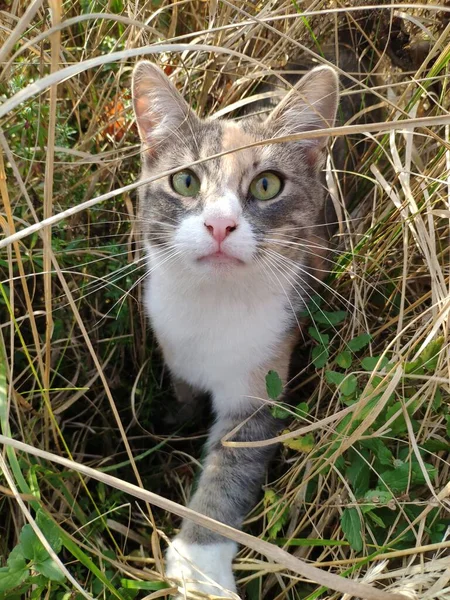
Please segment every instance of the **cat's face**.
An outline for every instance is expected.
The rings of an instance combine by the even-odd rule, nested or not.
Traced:
[[[337,105],[338,87],[337,77],[330,68],[315,69],[297,85],[265,120],[258,117],[249,117],[238,121],[202,120],[195,115],[163,73],[151,63],[141,62],[135,69],[133,83],[133,100],[143,147],[143,180],[174,168],[177,172],[141,186],[139,212],[145,244],[154,264],[175,260],[200,277],[232,277],[249,270],[276,270],[280,260],[284,260],[283,270],[288,270],[299,264],[308,265],[314,257],[323,254],[322,249],[314,246],[324,246],[317,226],[321,224],[325,193],[320,175],[326,138],[322,137],[294,142],[248,146],[277,136],[324,128],[333,124]]]

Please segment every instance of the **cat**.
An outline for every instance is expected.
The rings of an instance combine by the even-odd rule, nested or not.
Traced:
[[[132,87],[133,104],[142,146],[142,180],[171,169],[176,171],[139,187],[139,214],[150,276],[146,279],[145,307],[181,401],[189,403],[196,392],[210,392],[215,420],[208,437],[206,457],[197,488],[189,504],[192,509],[238,529],[257,499],[274,446],[255,448],[235,448],[223,446],[220,440],[237,426],[233,441],[261,440],[275,437],[281,424],[272,416],[267,400],[265,377],[269,370],[275,370],[286,384],[291,354],[300,334],[297,314],[304,309],[323,270],[323,258],[327,250],[327,236],[322,226],[327,195],[322,175],[328,140],[327,136],[247,147],[256,142],[334,126],[339,97],[339,80],[335,70],[327,66],[314,68],[299,80],[267,116],[251,115],[239,120],[215,120],[199,118],[161,69],[146,60],[135,65]],[[237,544],[186,519],[166,554],[166,577],[177,581],[180,597],[191,590],[237,599],[232,566]],[[223,152],[216,158],[197,162]]]

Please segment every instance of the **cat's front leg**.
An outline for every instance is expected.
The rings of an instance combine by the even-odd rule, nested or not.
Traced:
[[[197,489],[189,506],[194,510],[236,528],[240,528],[244,517],[254,505],[262,486],[267,465],[274,452],[274,446],[259,448],[235,448],[222,445],[221,439],[238,425],[242,424],[238,432],[232,436],[232,441],[249,441],[265,439],[275,436],[279,425],[267,407],[257,409],[250,407],[244,412],[241,405],[239,413],[220,416],[210,432],[207,455]],[[232,561],[237,550],[237,544],[207,529],[185,520],[182,525],[180,533],[173,541],[167,553],[166,575],[178,581],[181,599],[185,591],[200,591],[218,596],[237,598],[234,577],[232,571]]]

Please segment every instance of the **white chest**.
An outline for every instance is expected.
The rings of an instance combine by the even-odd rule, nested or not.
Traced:
[[[289,314],[286,308],[287,301],[284,295],[270,289],[269,283],[259,278],[254,281],[220,282],[212,286],[210,281],[195,285],[181,277],[173,277],[166,271],[160,275],[155,271],[147,285],[145,299],[147,311],[172,373],[198,388],[219,396],[227,389],[231,395],[236,392],[250,394],[247,385],[252,373],[260,366],[267,363],[267,359],[283,338],[290,324]]]

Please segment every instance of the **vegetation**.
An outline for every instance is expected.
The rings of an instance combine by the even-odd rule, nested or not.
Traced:
[[[0,443],[0,599],[161,598],[170,594],[162,559],[166,543],[180,523],[173,501],[184,505],[195,476],[209,420],[207,413],[181,428],[170,424],[171,393],[168,378],[143,314],[140,283],[145,276],[136,213],[136,179],[139,167],[139,144],[130,106],[129,79],[134,62],[145,55],[160,64],[202,115],[233,112],[269,70],[280,68],[304,46],[322,59],[322,45],[335,37],[342,23],[359,32],[367,15],[354,0],[346,3],[281,1],[247,2],[84,0],[79,2],[6,0],[0,3],[0,227]],[[330,258],[326,281],[305,312],[304,342],[287,402],[281,402],[277,373],[268,373],[267,388],[276,416],[290,417],[279,437],[281,449],[268,476],[263,498],[247,520],[248,545],[243,545],[234,563],[239,585],[249,600],[343,599],[339,592],[295,573],[281,557],[275,562],[256,552],[264,540],[321,569],[390,593],[409,592],[409,597],[448,600],[450,387],[449,317],[450,129],[450,7],[412,3],[369,11],[379,23],[369,43],[373,74],[384,122],[367,126],[364,136],[369,148],[357,174],[358,198],[350,212],[342,211],[336,251]],[[337,130],[336,136],[355,133],[351,124]]]

